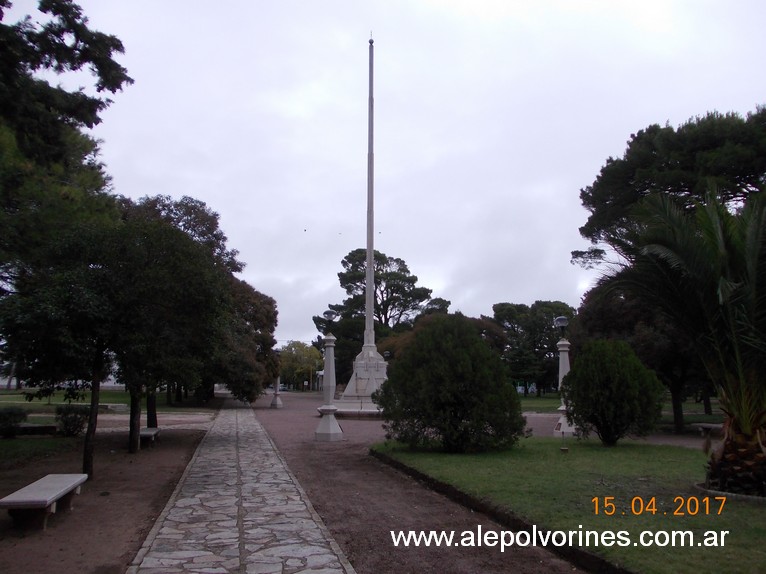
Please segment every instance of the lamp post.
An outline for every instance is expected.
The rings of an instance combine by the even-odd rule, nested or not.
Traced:
[[[343,432],[335,418],[335,414],[338,409],[333,403],[336,383],[335,378],[335,369],[334,348],[336,339],[330,332],[324,337],[325,347],[325,356],[324,375],[323,396],[324,404],[317,409],[321,415],[321,419],[315,432],[315,440],[328,442],[342,440],[343,436]]]
[[[561,414],[554,429],[554,436],[571,436],[575,433],[575,428],[571,426],[567,420],[566,413],[566,408],[563,397],[562,390],[562,381],[570,369],[569,354],[570,344],[565,335],[569,321],[567,317],[563,316],[559,316],[554,319],[554,326],[560,330],[561,337],[557,344],[559,355],[558,389],[561,399],[561,403],[558,410]]]
[[[283,404],[280,396],[279,389],[281,382],[281,377],[278,373],[274,387],[274,392],[270,408],[278,409],[283,408]],[[280,354],[280,350],[275,350],[276,357],[279,365]],[[279,366],[281,370],[281,363]]]

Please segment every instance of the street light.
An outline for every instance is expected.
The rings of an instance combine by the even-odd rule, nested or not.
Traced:
[[[329,309],[324,312],[323,313],[323,317],[329,322],[333,322],[334,320],[338,315],[338,313],[333,310]]]

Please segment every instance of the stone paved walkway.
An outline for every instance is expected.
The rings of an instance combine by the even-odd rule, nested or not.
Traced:
[[[174,493],[126,574],[221,573],[264,574],[355,574],[353,569],[311,505],[305,493],[288,468],[251,408],[233,400],[227,400],[194,456]]]

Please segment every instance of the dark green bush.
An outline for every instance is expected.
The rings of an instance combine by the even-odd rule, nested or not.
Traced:
[[[567,417],[570,423],[575,425],[583,437],[594,431],[605,446],[611,446],[628,434],[642,436],[654,428],[661,414],[661,404],[664,390],[654,372],[644,366],[627,343],[613,340],[595,340],[586,343],[570,371],[563,380],[562,391],[567,410]]]
[[[90,409],[89,405],[73,404],[63,404],[56,407],[56,421],[58,425],[59,432],[65,436],[70,437],[79,436],[83,431],[87,423],[89,417]]]
[[[390,365],[388,379],[373,397],[382,409],[387,436],[412,446],[439,446],[449,452],[473,452],[508,447],[516,443],[524,431],[525,421],[521,414],[520,401],[501,359],[482,338],[474,322],[460,314],[436,314],[421,320],[412,335],[411,341]]]
[[[20,423],[26,421],[28,416],[26,411],[20,407],[12,406],[0,408],[0,435],[4,438],[13,438],[17,435]]]

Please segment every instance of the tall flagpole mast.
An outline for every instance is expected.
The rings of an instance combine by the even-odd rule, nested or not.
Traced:
[[[366,289],[364,346],[375,346],[374,323],[374,199],[374,154],[373,150],[374,118],[373,77],[373,41],[372,37],[369,41],[369,86],[368,109],[368,143],[367,166],[367,223],[366,266]]]
[[[367,190],[367,229],[365,303],[365,326],[363,348],[355,359],[353,373],[340,399],[336,403],[338,416],[376,416],[380,413],[377,406],[372,400],[372,394],[378,390],[387,377],[387,366],[384,359],[377,350],[375,343],[374,324],[375,287],[374,280],[374,163],[373,143],[374,137],[373,68],[373,38],[369,42],[369,91],[368,114],[368,157]]]

